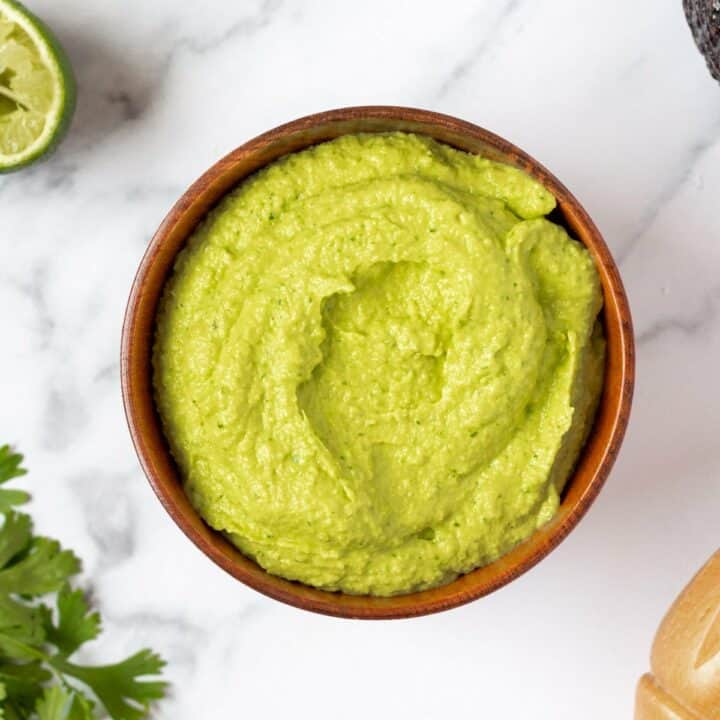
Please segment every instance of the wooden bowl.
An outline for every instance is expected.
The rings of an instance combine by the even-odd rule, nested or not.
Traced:
[[[455,607],[490,593],[526,572],[557,546],[585,514],[602,487],[617,456],[628,421],[634,382],[634,345],[630,311],[618,270],[600,233],[582,206],[550,172],[528,155],[489,131],[449,116],[423,110],[382,106],[345,108],[308,116],[260,135],[217,162],[182,195],[157,230],[141,262],[129,297],[122,334],[121,377],[124,405],[130,432],[141,464],[157,496],[177,525],[208,557],[234,577],[270,597],[307,610],[351,618],[397,618],[417,616]],[[401,131],[425,134],[457,148],[516,166],[537,179],[555,195],[559,204],[552,217],[588,248],[596,263],[604,292],[603,318],[607,341],[607,360],[604,387],[595,423],[575,470],[567,484],[558,513],[549,523],[500,559],[438,588],[387,598],[357,596],[319,590],[269,574],[228,542],[223,535],[207,526],[188,501],[162,430],[152,395],[151,358],[156,311],[161,292],[177,254],[205,214],[230,190],[253,172],[284,155],[347,133]]]

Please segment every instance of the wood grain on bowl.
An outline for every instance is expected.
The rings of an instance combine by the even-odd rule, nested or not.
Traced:
[[[142,260],[131,291],[123,328],[121,358],[121,379],[126,416],[140,462],[158,498],[181,529],[211,559],[236,578],[266,595],[298,607],[332,615],[356,618],[399,618],[426,614],[458,606],[492,592],[530,569],[553,549],[581,519],[601,489],[616,458],[628,422],[634,382],[634,346],[630,311],[618,270],[597,228],[581,205],[557,179],[535,160],[502,138],[462,120],[423,110],[383,106],[347,108],[305,117],[268,132],[248,142],[216,163],[183,194],[157,230]],[[165,440],[153,401],[151,358],[156,311],[162,290],[176,256],[203,217],[226,193],[253,172],[284,155],[348,133],[402,131],[427,135],[457,148],[519,167],[541,182],[555,195],[559,204],[552,217],[588,248],[597,266],[604,293],[603,323],[608,347],[604,387],[595,423],[576,467],[567,484],[559,511],[549,523],[500,559],[435,589],[384,598],[326,592],[270,575],[203,522],[187,498]]]

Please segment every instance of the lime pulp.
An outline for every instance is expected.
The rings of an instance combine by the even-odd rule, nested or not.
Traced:
[[[48,27],[15,0],[0,0],[0,172],[9,172],[23,167],[48,154],[59,142],[69,125],[75,107],[75,80],[67,57]]]

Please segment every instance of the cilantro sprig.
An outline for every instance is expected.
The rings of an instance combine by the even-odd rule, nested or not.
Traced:
[[[22,457],[6,445],[0,448],[0,590],[0,720],[91,720],[108,716],[115,720],[141,720],[147,717],[151,704],[165,695],[166,683],[158,679],[165,662],[155,653],[146,648],[117,664],[92,666],[75,663],[71,658],[83,644],[96,638],[101,630],[101,615],[91,610],[81,590],[71,588],[70,579],[81,571],[81,563],[72,551],[64,550],[56,540],[34,535],[31,517],[15,509],[30,499],[29,493],[4,487],[5,483],[26,473],[22,465]]]

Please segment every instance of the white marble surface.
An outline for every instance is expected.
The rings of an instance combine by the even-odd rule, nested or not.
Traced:
[[[717,518],[720,507],[720,88],[711,80],[685,26],[680,0],[499,0],[286,2],[26,0],[57,30],[72,58],[80,84],[79,108],[70,136],[51,162],[0,180],[0,439],[16,444],[26,455],[37,523],[85,557],[84,580],[105,613],[107,634],[87,655],[101,660],[149,643],[168,657],[174,695],[156,714],[174,720],[229,717],[282,718],[452,717],[594,719],[630,717],[636,678],[646,667],[651,637],[665,608],[690,575],[720,542]],[[178,194],[218,157],[261,131],[303,114],[338,106],[370,103],[406,104],[452,113],[501,133],[546,163],[579,197],[596,220],[620,263],[633,308],[638,340],[638,383],[631,427],[615,471],[590,514],[564,544],[532,572],[490,597],[445,614],[408,621],[360,623],[310,615],[261,597],[222,573],[182,536],[155,500],[137,464],[122,414],[118,372],[119,337],[124,305],[135,269],[150,236]]]

